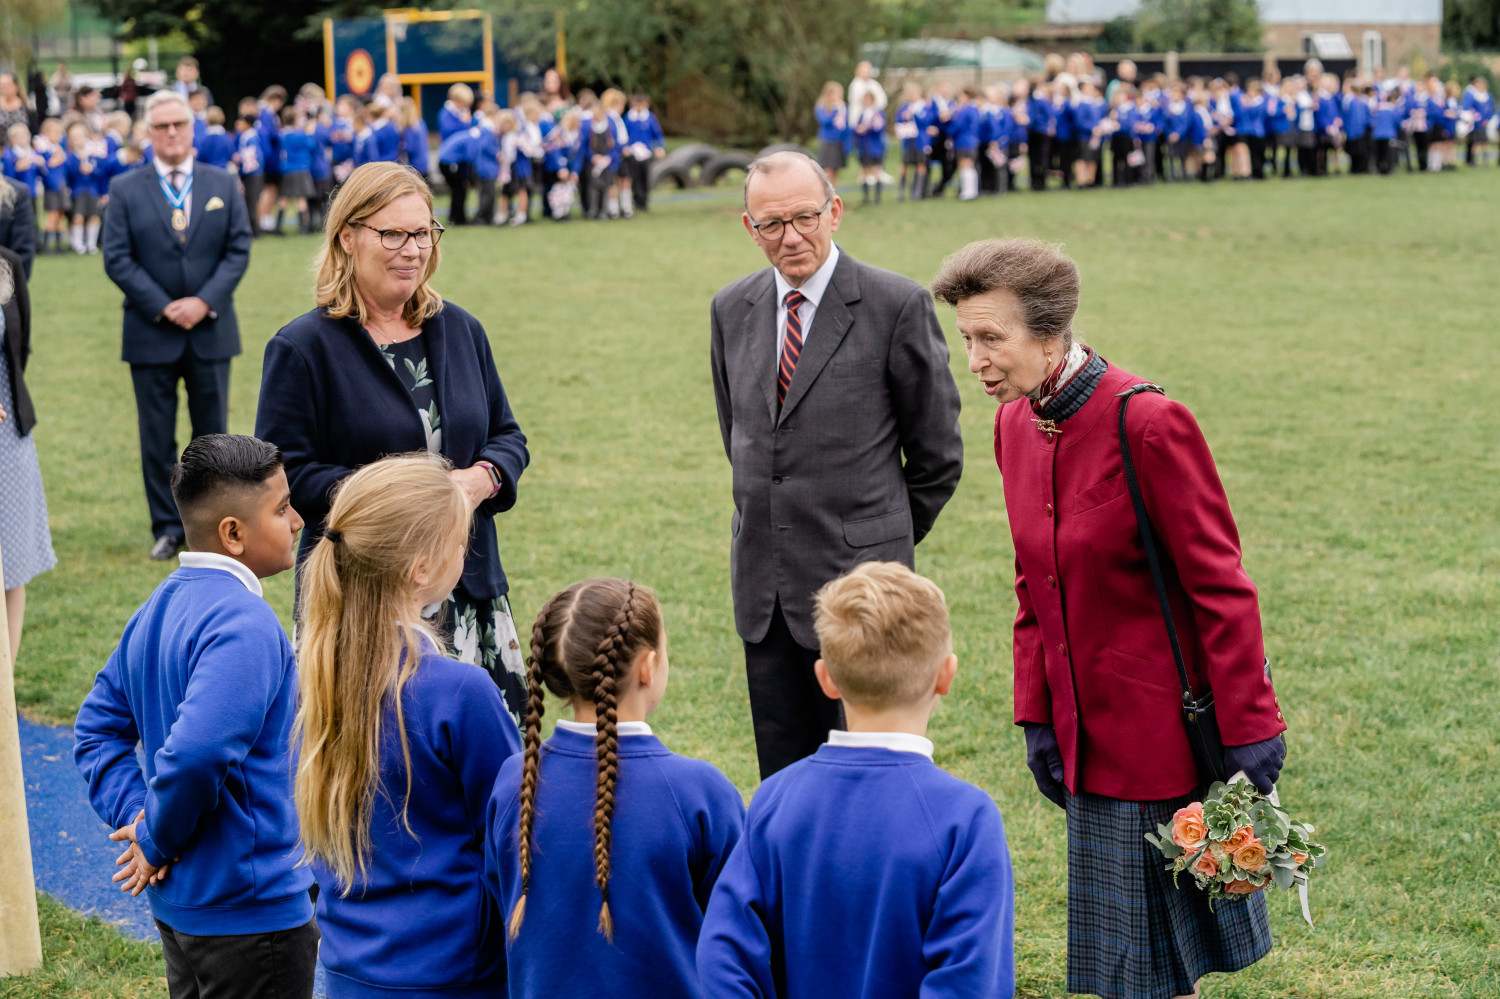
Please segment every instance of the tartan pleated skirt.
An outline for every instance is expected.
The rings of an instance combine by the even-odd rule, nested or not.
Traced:
[[[1168,999],[1193,993],[1195,983],[1207,973],[1240,971],[1271,952],[1272,941],[1263,893],[1238,901],[1221,900],[1210,912],[1207,894],[1197,888],[1190,874],[1182,874],[1176,888],[1164,857],[1143,838],[1161,823],[1169,825],[1174,812],[1196,798],[1192,795],[1164,801],[1130,802],[1087,793],[1067,798],[1068,896],[1067,988],[1070,993],[1091,994],[1107,999]]]

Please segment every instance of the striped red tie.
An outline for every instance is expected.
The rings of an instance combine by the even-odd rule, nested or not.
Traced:
[[[778,408],[783,405],[803,346],[802,324],[798,314],[799,307],[805,300],[805,296],[797,290],[790,290],[785,297],[787,316],[786,334],[779,365],[777,387]]]

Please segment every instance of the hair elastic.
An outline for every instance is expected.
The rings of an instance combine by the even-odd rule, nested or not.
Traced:
[[[335,545],[343,541],[343,536],[341,532],[333,529],[328,529],[324,531],[323,537]]]

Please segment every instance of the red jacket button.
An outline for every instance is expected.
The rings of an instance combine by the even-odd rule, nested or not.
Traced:
[[[1049,503],[1046,505],[1045,510],[1046,516],[1052,517],[1054,512],[1053,505]]]
[[[1056,581],[1054,577],[1050,575],[1046,577],[1046,582],[1049,587],[1056,588]]]

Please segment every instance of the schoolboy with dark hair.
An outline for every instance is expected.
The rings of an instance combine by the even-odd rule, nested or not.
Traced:
[[[291,643],[262,594],[260,580],[293,567],[301,519],[293,508],[279,448],[250,436],[204,435],[191,441],[172,473],[171,487],[183,521],[187,546],[180,566],[132,617],[80,710],[75,727],[75,762],[88,783],[90,802],[125,847],[114,880],[133,895],[145,890],[162,939],[171,999],[200,996],[306,999],[311,995],[319,938],[309,895],[312,878],[294,853],[298,837],[288,747],[295,706],[295,668]],[[138,741],[144,749],[145,773],[134,755]]]
[[[1013,876],[1001,817],[989,794],[935,767],[925,729],[939,698],[948,693],[957,667],[943,595],[935,585],[898,563],[864,563],[824,587],[817,595],[815,625],[823,658],[814,665],[818,681],[828,697],[842,699],[848,731],[834,730],[818,752],[774,774],[762,784],[750,807],[743,837],[718,878],[699,938],[697,961],[703,994],[718,999],[739,996],[837,996],[841,999],[914,999],[927,996],[1006,998],[1015,993]]]

